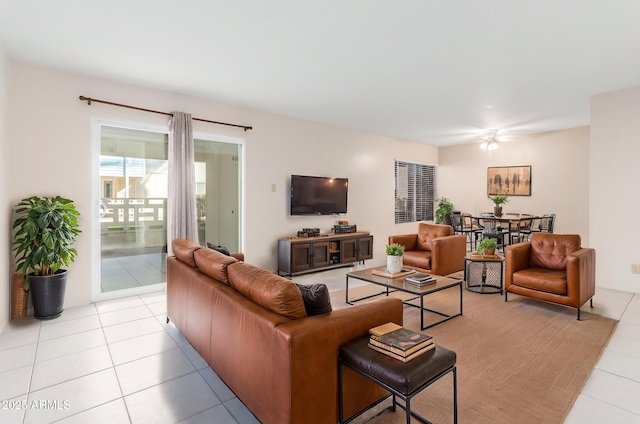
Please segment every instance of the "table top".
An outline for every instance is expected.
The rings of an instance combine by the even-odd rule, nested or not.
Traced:
[[[371,271],[375,268],[368,268],[362,270],[346,273],[347,277],[351,277],[379,285],[400,290],[406,292],[414,294],[423,294],[441,290],[450,287],[461,284],[461,280],[442,276],[434,275],[437,282],[423,286],[418,286],[406,283],[404,280],[404,276],[395,278],[386,277],[375,274]]]
[[[517,214],[504,214],[500,217],[494,216],[485,216],[487,217],[479,216],[473,216],[470,218],[479,220],[486,219],[494,219],[500,222],[508,222],[512,221],[531,220],[539,218],[541,217],[535,215]]]
[[[476,255],[470,254],[466,256],[465,255],[465,260],[474,261],[496,262],[504,261],[506,259],[502,256],[498,255]]]

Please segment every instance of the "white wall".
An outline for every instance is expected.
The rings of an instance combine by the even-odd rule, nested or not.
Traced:
[[[0,251],[0,284],[2,287],[0,290],[0,335],[10,315],[10,296],[12,281],[11,258],[11,244],[10,235],[12,205],[4,200],[0,200],[0,239],[2,242],[2,247]],[[6,122],[8,106],[8,59],[0,39],[0,197],[6,198],[8,191],[8,170],[9,156],[6,152],[7,137]]]
[[[640,192],[638,185],[640,178],[640,87],[626,90],[594,96],[591,103],[591,122],[590,229],[592,245],[597,250],[597,280],[599,285],[619,290],[640,293],[640,275],[631,273],[631,263],[640,264],[640,229],[638,212],[640,208]]]
[[[493,210],[493,204],[487,197],[487,189],[486,184],[488,167],[532,165],[532,179],[531,196],[510,196],[507,204],[503,205],[503,213],[557,214],[554,232],[580,234],[583,246],[590,246],[589,211],[589,127],[582,127],[573,129],[543,133],[518,138],[514,141],[501,143],[500,147],[489,155],[486,151],[481,150],[478,143],[441,148],[439,154],[440,158],[437,183],[438,195],[449,198],[456,209],[474,214]]]
[[[248,262],[272,271],[276,270],[277,238],[294,235],[302,227],[317,227],[327,232],[338,219],[334,217],[288,217],[288,179],[291,174],[330,175],[349,178],[349,212],[345,219],[358,225],[358,229],[371,231],[374,236],[374,261],[382,263],[384,246],[388,235],[415,231],[415,224],[394,225],[394,157],[428,163],[438,163],[438,148],[275,115],[156,90],[145,89],[20,63],[12,62],[9,77],[11,89],[8,101],[11,106],[7,123],[8,157],[22,159],[8,162],[7,169],[12,183],[2,201],[4,209],[25,197],[33,195],[61,195],[73,199],[82,215],[81,222],[83,233],[77,241],[78,258],[70,268],[65,307],[87,304],[91,299],[92,220],[96,211],[92,201],[92,155],[91,119],[118,120],[154,125],[166,125],[168,117],[94,103],[91,107],[77,99],[80,95],[164,111],[180,110],[192,113],[194,117],[251,125],[255,129],[250,131],[194,122],[194,131],[244,138],[246,143],[246,231],[244,251]],[[276,184],[276,192],[271,191],[271,184]]]

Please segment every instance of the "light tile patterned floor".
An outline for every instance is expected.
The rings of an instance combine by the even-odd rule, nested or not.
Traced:
[[[0,417],[0,423],[52,423],[178,423],[249,424],[258,422],[172,324],[166,324],[166,299],[164,293],[150,293],[65,310],[59,319],[41,322],[30,317],[11,321],[0,336]],[[640,408],[637,401],[640,396],[640,295],[598,288],[592,311],[587,304],[582,310],[621,320],[615,333],[565,421],[570,424],[597,423],[640,423]],[[326,282],[332,291],[344,289],[346,268],[293,278],[298,283]]]
[[[155,423],[179,423],[252,424],[258,422],[172,324],[166,324],[166,296],[162,293],[153,293],[68,309],[57,320],[39,321],[29,317],[10,322],[0,338],[0,401],[5,401],[0,410],[0,423]]]

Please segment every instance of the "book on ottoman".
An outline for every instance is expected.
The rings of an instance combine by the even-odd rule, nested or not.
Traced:
[[[432,336],[410,330],[391,322],[370,329],[370,339],[369,346],[378,351],[405,362],[430,350],[435,346]]]

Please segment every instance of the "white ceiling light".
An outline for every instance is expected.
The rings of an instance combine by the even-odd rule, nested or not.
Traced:
[[[496,149],[500,146],[495,138],[497,134],[497,130],[487,130],[483,136],[481,140],[480,148],[484,150],[491,151]]]

